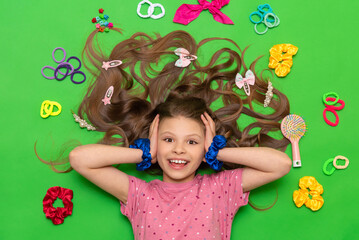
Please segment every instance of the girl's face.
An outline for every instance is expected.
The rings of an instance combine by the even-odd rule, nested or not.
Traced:
[[[196,171],[201,163],[204,159],[205,149],[204,150],[205,132],[204,125],[194,120],[180,116],[181,117],[165,118],[160,122],[158,130],[158,138],[157,161],[163,171],[163,181],[166,182],[178,183],[191,181],[194,177]]]

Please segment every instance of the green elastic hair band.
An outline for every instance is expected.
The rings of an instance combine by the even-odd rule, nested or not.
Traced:
[[[329,92],[323,95],[323,102],[328,105],[335,105],[339,100],[339,95],[337,93],[333,92]],[[331,102],[329,102],[325,99],[329,96],[331,95],[334,96],[336,98],[335,101]]]
[[[333,162],[334,158],[331,158],[329,159],[325,162],[323,166],[323,170],[324,174],[328,175],[329,176],[333,174],[336,169],[333,165]],[[328,166],[331,162],[332,166],[332,167],[329,172],[328,169],[327,171]]]

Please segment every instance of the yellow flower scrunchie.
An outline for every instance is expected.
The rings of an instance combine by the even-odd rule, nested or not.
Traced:
[[[316,211],[320,209],[323,205],[324,204],[324,200],[322,196],[321,195],[323,192],[323,186],[317,182],[317,181],[314,177],[310,176],[306,176],[302,178],[301,178],[299,182],[299,185],[300,189],[293,192],[293,200],[295,204],[299,209],[304,203],[306,207],[311,209],[312,211]],[[310,193],[311,197],[310,199],[309,195]],[[309,192],[307,188],[309,188]]]
[[[268,67],[274,69],[275,69],[275,74],[279,77],[284,77],[289,73],[291,68],[293,64],[292,56],[296,54],[299,48],[291,44],[279,44],[274,46],[270,49],[270,54],[269,63]]]

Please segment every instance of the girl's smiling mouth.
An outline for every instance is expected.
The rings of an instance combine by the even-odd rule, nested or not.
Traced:
[[[168,162],[169,160],[169,165],[174,169],[179,170],[185,167],[189,162],[189,161],[182,159],[169,159]]]

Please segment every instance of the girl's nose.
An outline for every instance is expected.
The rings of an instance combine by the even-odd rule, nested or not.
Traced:
[[[173,151],[177,154],[183,154],[185,151],[184,143],[178,142],[174,145]]]

